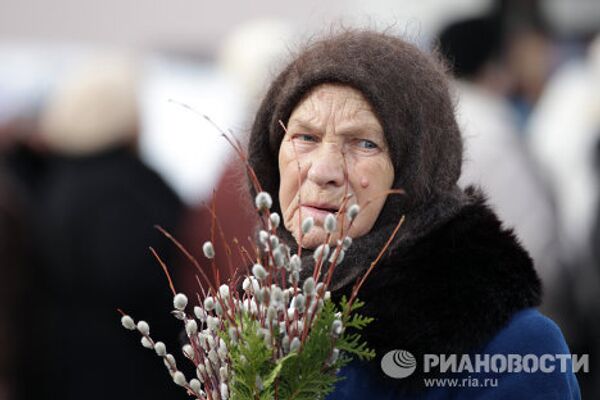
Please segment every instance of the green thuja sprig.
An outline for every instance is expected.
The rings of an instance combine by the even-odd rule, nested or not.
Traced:
[[[272,353],[268,348],[258,333],[259,326],[257,322],[243,316],[244,322],[244,328],[241,333],[239,343],[237,346],[230,345],[231,368],[233,372],[231,390],[233,399],[255,399],[260,397],[261,392],[270,392],[264,390],[263,381],[273,367],[272,362]],[[231,339],[224,334],[224,339],[231,343]]]
[[[337,348],[341,351],[355,356],[362,360],[370,360],[374,358],[375,354],[374,350],[367,348],[367,343],[363,341],[359,331],[363,330],[369,324],[373,321],[373,318],[360,315],[356,311],[364,306],[364,302],[357,299],[353,303],[348,302],[344,295],[339,303],[342,310],[342,321],[345,327],[356,332],[343,334],[336,343]]]
[[[257,322],[244,317],[243,328],[238,346],[229,346],[233,376],[231,384],[232,400],[272,399],[307,400],[321,399],[333,391],[336,382],[342,379],[335,373],[352,360],[352,356],[356,356],[363,360],[371,360],[375,355],[374,351],[369,349],[358,332],[366,327],[373,319],[354,313],[364,305],[359,300],[351,304],[343,297],[339,308],[329,299],[325,301],[322,310],[315,319],[307,337],[304,346],[277,361],[273,361],[273,352],[265,341]],[[348,328],[354,332],[349,333]]]

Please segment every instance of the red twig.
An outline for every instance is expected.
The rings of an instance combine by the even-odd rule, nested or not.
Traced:
[[[190,111],[200,116],[210,123],[232,147],[237,154],[239,158],[243,161],[246,167],[250,177],[252,183],[254,187],[257,192],[261,192],[262,188],[254,171],[249,164],[247,157],[244,152],[243,148],[241,144],[233,134],[229,134],[217,125],[211,118],[206,115],[199,112],[192,107],[187,104],[176,101],[177,100],[170,99],[169,101],[189,110]]]
[[[357,295],[360,289],[371,272],[378,263],[382,257],[385,252],[388,248],[395,237],[399,229],[405,220],[404,214],[400,219],[394,230],[381,250],[376,258],[371,264],[369,268],[360,280],[353,289],[352,294],[348,302],[349,306],[351,306]],[[347,308],[350,309],[351,307]]]
[[[213,195],[211,205],[211,215],[210,236],[210,240],[214,247],[215,239],[216,214],[215,210],[216,206],[215,197],[215,192],[213,189]],[[216,263],[215,256],[211,260],[211,268],[213,273],[213,277],[216,287],[220,286],[220,278],[218,269]]]
[[[234,242],[237,246],[241,258],[247,260],[251,265],[253,262],[253,260],[251,256],[244,246],[240,243],[238,239],[234,237]],[[246,273],[248,273],[248,266],[246,266]]]
[[[214,246],[214,237],[215,233],[214,230],[216,227],[227,258],[229,274],[232,275],[234,271],[233,263],[231,255],[232,255],[231,247],[227,243],[223,229],[221,224],[216,213],[216,192],[213,193],[212,207],[207,207],[207,209],[211,215],[211,240]],[[217,285],[221,284],[217,281]]]
[[[176,239],[168,232],[159,225],[153,226],[158,230],[173,243],[178,247],[178,248],[194,266],[202,276],[207,282],[210,288],[214,288],[213,282],[210,280],[194,256]]]
[[[194,275],[200,289],[202,293],[203,297],[206,297],[206,292],[202,284],[198,275],[196,274]],[[199,303],[200,304],[201,304],[200,300]]]
[[[149,248],[153,255],[157,260],[162,268],[167,278],[169,286],[172,292],[173,296],[177,295],[176,294],[176,291],[172,280],[167,267],[163,261],[157,253],[152,247],[149,247]]]

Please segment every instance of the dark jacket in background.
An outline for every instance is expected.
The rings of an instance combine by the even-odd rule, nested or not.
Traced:
[[[37,261],[36,272],[40,286],[33,294],[37,300],[35,310],[31,310],[33,341],[29,345],[30,356],[21,398],[28,399],[173,399],[186,397],[182,390],[173,384],[160,359],[153,353],[141,347],[139,335],[122,329],[117,308],[121,308],[137,318],[149,321],[153,338],[165,341],[170,351],[179,354],[177,338],[182,326],[169,315],[172,301],[167,282],[161,269],[147,248],[152,245],[167,262],[173,246],[152,227],[157,223],[174,233],[183,205],[162,179],[124,147],[86,158],[61,158],[53,160],[38,198],[34,199]]]
[[[4,171],[4,166],[0,159],[0,398],[13,399],[15,395],[16,383],[18,379],[17,372],[21,357],[22,348],[25,344],[22,339],[23,327],[23,322],[26,316],[24,312],[28,306],[24,293],[24,287],[27,271],[27,260],[25,248],[26,237],[24,208],[18,191],[9,175]]]

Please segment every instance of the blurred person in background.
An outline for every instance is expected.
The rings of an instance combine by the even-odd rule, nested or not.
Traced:
[[[24,276],[26,264],[25,239],[25,225],[23,213],[23,206],[9,176],[4,169],[0,154],[0,349],[0,400],[11,400],[16,398],[18,375],[18,366],[22,361],[23,333],[23,310],[27,309],[27,304],[24,300]]]
[[[597,358],[600,333],[600,268],[595,265],[590,247],[590,236],[598,202],[598,181],[593,161],[600,130],[597,89],[599,80],[598,58],[591,50],[587,61],[569,61],[554,75],[550,75],[557,65],[552,28],[543,20],[539,1],[497,1],[492,12],[486,16],[456,22],[442,31],[440,47],[457,77],[458,117],[465,140],[465,161],[461,184],[481,183],[508,225],[512,225],[524,244],[530,251],[545,286],[544,310],[561,324],[574,353],[590,354],[592,364]],[[590,373],[579,375],[583,397],[599,397],[598,372],[592,369]]]
[[[594,226],[599,221],[600,175],[597,160],[600,134],[600,38],[589,43],[587,54],[583,57],[572,59],[565,63],[554,75],[547,86],[528,124],[528,144],[555,196],[558,213],[560,246],[569,267],[568,283],[572,291],[570,309],[572,332],[565,332],[576,351],[590,353],[591,363],[596,366],[600,349],[600,262],[598,256],[598,242],[594,240],[593,232],[598,232],[600,228]],[[590,374],[582,376],[582,391],[594,398],[600,397],[600,368],[593,368]]]
[[[33,216],[31,210],[45,167],[45,157],[43,153],[36,150],[35,137],[37,118],[35,101],[27,101],[15,102],[11,92],[5,86],[0,89],[0,350],[0,400],[10,400],[22,398],[20,389],[28,378],[34,376],[26,371],[32,367],[28,363],[32,354],[27,350],[35,338],[34,332],[35,324],[28,316],[42,299],[37,296],[36,276],[33,268],[35,256],[32,245],[32,231]]]
[[[600,201],[597,201],[597,203],[591,238],[591,245],[593,262],[595,265],[596,271],[600,271]],[[596,145],[595,164],[596,185],[600,186],[600,141],[599,139]],[[598,134],[600,138],[600,131]],[[600,130],[600,126],[598,129]]]
[[[503,68],[510,74],[511,84],[509,92],[504,94],[510,99],[510,103],[514,111],[520,134],[525,133],[523,129],[543,90],[551,73],[556,66],[558,56],[556,38],[548,18],[547,1],[535,0],[495,0],[489,15],[497,25],[500,30],[502,43],[502,54]]]
[[[497,19],[487,15],[457,21],[442,29],[439,38],[439,46],[456,79],[454,85],[457,97],[457,118],[460,125],[465,147],[463,171],[459,182],[462,186],[477,185],[482,187],[507,227],[511,227],[528,250],[544,283],[546,291],[544,311],[564,325],[562,302],[562,279],[563,275],[557,243],[556,220],[551,197],[539,177],[535,166],[520,135],[516,114],[508,101],[508,97],[513,87],[514,80],[505,62],[505,45],[502,24]]]
[[[114,54],[105,54],[89,58],[74,69],[49,97],[41,115],[40,138],[49,153],[48,168],[32,208],[35,222],[35,251],[38,257],[35,271],[42,285],[35,293],[39,302],[33,313],[27,314],[35,320],[33,339],[28,345],[27,364],[20,398],[101,399],[171,399],[184,398],[156,362],[155,355],[141,351],[135,339],[123,333],[116,308],[120,307],[152,322],[151,328],[157,337],[177,339],[180,326],[169,316],[170,294],[163,272],[148,250],[151,245],[169,263],[169,242],[152,227],[157,223],[173,233],[177,228],[183,206],[179,199],[157,174],[142,163],[135,152],[138,135],[137,81],[140,71],[131,57]],[[178,342],[167,342],[167,347],[178,347]]]

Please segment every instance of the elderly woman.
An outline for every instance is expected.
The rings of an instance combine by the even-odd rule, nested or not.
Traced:
[[[516,373],[503,368],[472,372],[457,364],[452,374],[441,370],[434,361],[442,355],[455,357],[483,355],[569,354],[568,349],[559,328],[535,309],[541,302],[541,286],[529,256],[512,232],[504,227],[476,189],[462,190],[457,186],[462,160],[462,144],[444,71],[436,61],[397,37],[373,32],[349,31],[316,42],[301,52],[273,82],[259,109],[252,128],[249,146],[249,160],[265,190],[277,195],[272,208],[284,217],[280,235],[293,245],[300,241],[300,217],[313,216],[317,227],[301,239],[305,258],[327,237],[323,225],[325,215],[339,211],[345,192],[363,208],[348,234],[355,240],[334,273],[331,288],[335,299],[348,294],[356,280],[362,276],[390,236],[402,215],[406,220],[385,255],[369,277],[358,296],[367,303],[362,313],[375,318],[363,336],[378,354],[372,363],[355,362],[339,372],[344,377],[331,399],[399,398],[400,394],[420,398],[525,398],[579,398],[579,387],[571,369],[562,372],[558,366],[551,372],[536,371]],[[402,379],[402,365],[386,365],[390,358],[384,355],[393,350],[406,350],[416,357],[416,371]],[[452,383],[426,382],[431,377],[467,378],[454,385],[463,388],[444,388]],[[404,189],[405,195],[385,195],[389,189]],[[484,378],[497,378],[488,382],[484,389]],[[409,364],[412,356],[402,353]]]

